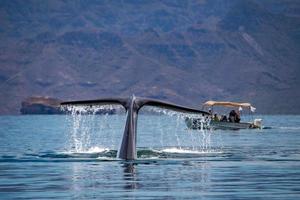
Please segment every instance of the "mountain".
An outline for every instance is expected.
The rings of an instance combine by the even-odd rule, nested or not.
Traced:
[[[0,8],[0,114],[18,114],[23,100],[30,96],[47,96],[68,100],[97,98],[111,96],[122,96],[135,95],[156,98],[190,106],[199,107],[205,100],[226,100],[252,102],[260,113],[279,114],[300,114],[300,93],[298,87],[300,83],[300,2],[296,0],[279,1],[275,0],[262,1],[258,0],[194,0],[189,1],[173,0],[152,1],[144,0],[135,0],[113,1],[109,0],[95,1],[67,0],[63,1],[11,0],[1,0]]]

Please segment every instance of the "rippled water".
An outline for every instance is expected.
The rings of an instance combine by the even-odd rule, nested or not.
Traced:
[[[129,162],[116,159],[117,150],[122,136],[125,119],[125,115],[108,115],[84,116],[79,120],[70,116],[0,116],[0,199],[69,199],[73,198],[84,199],[219,199],[299,199],[300,192],[300,116],[258,116],[264,120],[264,124],[273,129],[255,130],[225,131],[207,131],[187,130],[183,119],[178,117],[143,114],[139,117],[138,126],[138,160]]]

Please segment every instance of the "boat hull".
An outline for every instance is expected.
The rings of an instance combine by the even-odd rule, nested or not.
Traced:
[[[202,126],[203,129],[212,129],[231,130],[247,129],[251,129],[260,128],[255,126],[251,123],[244,122],[236,123],[230,122],[214,121],[210,121],[210,123],[201,125],[201,124],[201,119],[195,118],[186,118],[185,121],[186,124],[189,129],[201,129],[201,126]]]

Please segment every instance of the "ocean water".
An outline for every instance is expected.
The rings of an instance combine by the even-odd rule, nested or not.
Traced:
[[[263,130],[215,131],[188,130],[185,126],[183,118],[179,116],[140,114],[138,122],[138,159],[134,161],[125,161],[116,159],[117,150],[122,136],[125,119],[125,113],[116,115],[94,115],[76,116],[52,115],[0,116],[0,199],[300,199],[300,116],[287,115],[273,116],[254,116],[263,119],[263,124],[272,128]]]

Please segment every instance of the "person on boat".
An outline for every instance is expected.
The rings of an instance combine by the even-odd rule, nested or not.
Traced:
[[[229,114],[229,122],[235,122],[236,116],[237,114],[235,110],[231,110]]]
[[[208,112],[210,116],[213,116],[212,110],[210,109],[209,108]]]
[[[241,119],[240,116],[240,112],[238,112],[240,111],[236,112],[235,121],[237,123],[239,123]]]
[[[227,122],[227,116],[226,115],[222,115],[220,121],[225,122]]]
[[[240,121],[240,117],[239,113],[234,110],[231,110],[230,114],[229,112],[229,122],[239,123]]]
[[[215,113],[213,117],[213,121],[219,121],[219,118],[216,113]]]

